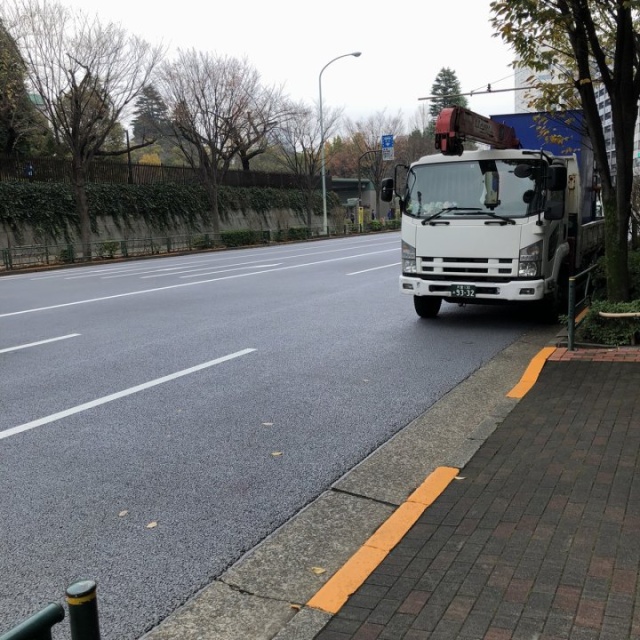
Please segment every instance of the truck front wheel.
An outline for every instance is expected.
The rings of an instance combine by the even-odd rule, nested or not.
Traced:
[[[434,318],[438,315],[442,302],[442,298],[427,296],[414,296],[414,306],[417,314],[422,318]]]
[[[559,294],[557,290],[554,293],[535,303],[535,319],[542,324],[555,324],[559,322],[560,307]]]

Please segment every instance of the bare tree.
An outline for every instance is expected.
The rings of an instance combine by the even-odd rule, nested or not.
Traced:
[[[382,157],[381,140],[383,135],[392,135],[396,137],[404,133],[403,115],[399,113],[394,116],[388,116],[385,110],[376,112],[365,120],[355,122],[347,120],[346,129],[359,150],[358,168],[359,178],[367,178],[372,182],[376,195],[376,202],[379,208],[379,198],[382,180],[388,172],[388,161],[384,161]]]
[[[296,176],[300,191],[303,197],[307,214],[307,227],[312,228],[312,217],[314,210],[314,195],[317,190],[318,179],[321,169],[321,136],[319,116],[319,110],[300,102],[287,106],[288,115],[273,132],[271,136],[272,145],[277,149],[277,156],[282,167]],[[323,120],[325,140],[336,132],[341,114],[339,110],[323,108]]]
[[[189,165],[198,169],[209,198],[211,210],[211,220],[215,238],[219,237],[220,223],[218,200],[219,185],[236,157],[241,157],[248,167],[249,159],[265,150],[263,139],[276,125],[279,112],[280,94],[278,90],[264,89],[260,83],[260,76],[247,60],[192,50],[180,50],[175,60],[165,64],[162,71],[161,92],[169,109],[180,147]]]
[[[291,115],[286,103],[286,99],[281,88],[261,86],[258,82],[259,77],[254,75],[254,87],[247,88],[253,105],[246,113],[244,119],[239,119],[234,134],[238,157],[244,171],[250,171],[250,160],[268,151],[269,146],[269,137],[272,131],[278,126],[280,121],[285,119]]]
[[[84,259],[91,258],[91,225],[86,190],[87,173],[94,156],[98,153],[125,110],[144,88],[162,55],[161,47],[152,47],[140,38],[129,34],[120,26],[113,23],[101,23],[97,18],[45,0],[16,0],[6,11],[6,26],[12,31],[26,64],[28,80],[43,101],[43,111],[51,126],[57,141],[68,149],[72,162],[72,178],[76,199]]]

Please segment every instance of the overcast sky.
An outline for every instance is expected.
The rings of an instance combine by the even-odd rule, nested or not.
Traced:
[[[81,8],[85,12],[98,14],[102,20],[116,22],[152,43],[164,43],[171,50],[188,48],[247,59],[259,72],[264,84],[281,86],[292,99],[313,103],[318,101],[320,71],[332,58],[355,51],[362,51],[361,57],[346,57],[332,63],[322,74],[322,97],[324,107],[343,108],[347,117],[357,120],[384,110],[391,116],[400,112],[409,123],[422,103],[419,98],[427,96],[440,69],[447,66],[457,74],[463,92],[485,91],[489,83],[494,90],[514,88],[512,54],[499,38],[491,36],[489,0],[411,0],[395,3],[377,3],[358,0],[324,0],[315,4],[296,0],[247,0],[243,2],[182,0],[170,3],[145,0],[59,0],[62,4]],[[514,111],[514,91],[491,93],[468,97],[470,109],[487,116]]]

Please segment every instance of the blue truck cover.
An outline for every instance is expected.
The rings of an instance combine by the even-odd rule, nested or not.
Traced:
[[[514,128],[517,136],[520,140],[523,149],[537,150],[541,149],[553,155],[565,155],[576,154],[580,173],[580,179],[584,194],[581,216],[583,221],[594,218],[594,210],[592,203],[592,191],[594,175],[594,158],[591,142],[584,122],[582,110],[568,110],[557,112],[534,112],[491,115],[490,119]]]

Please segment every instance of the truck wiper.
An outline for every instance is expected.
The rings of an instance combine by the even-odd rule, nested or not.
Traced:
[[[453,206],[449,207],[443,208],[426,218],[422,221],[422,225],[425,225],[431,221],[437,218],[443,214],[453,211],[482,211],[482,208],[476,207],[462,207]]]
[[[482,212],[490,217],[491,217],[504,222],[506,224],[511,224],[515,225],[516,223],[514,219],[496,214],[492,211],[487,210],[487,211]],[[490,223],[485,223],[488,224]]]

